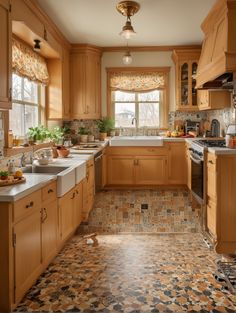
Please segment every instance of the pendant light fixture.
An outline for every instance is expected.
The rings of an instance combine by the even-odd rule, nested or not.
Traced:
[[[139,11],[140,7],[139,3],[138,3],[134,1],[122,1],[117,4],[116,8],[118,12],[127,17],[126,24],[124,25],[120,34],[122,36],[127,40],[136,35],[136,32],[135,32],[131,23],[131,16],[132,16]]]
[[[132,57],[128,48],[128,42],[127,44],[127,50],[123,56],[122,58],[123,64],[128,65],[132,63]]]

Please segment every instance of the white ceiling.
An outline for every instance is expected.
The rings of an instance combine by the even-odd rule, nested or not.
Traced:
[[[133,27],[137,33],[136,37],[129,42],[130,46],[149,46],[197,44],[201,43],[203,36],[200,26],[201,23],[216,0],[136,0],[141,6],[140,10],[136,15],[131,18]],[[127,19],[116,11],[116,5],[120,0],[38,0],[39,3],[45,10],[66,37],[72,43],[86,43],[101,46],[123,46],[126,42],[118,35]]]

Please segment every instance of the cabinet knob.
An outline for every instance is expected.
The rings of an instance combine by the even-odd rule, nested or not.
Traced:
[[[26,209],[27,208],[33,207],[34,203],[32,200],[30,203],[26,205]]]
[[[208,162],[209,164],[213,164],[215,163],[211,160],[209,160]]]
[[[48,191],[48,195],[49,194],[54,192],[53,189],[49,189]]]
[[[74,191],[72,198],[71,196],[71,200],[73,200],[75,197],[75,193]]]

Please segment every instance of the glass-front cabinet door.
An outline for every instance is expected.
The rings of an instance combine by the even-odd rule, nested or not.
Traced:
[[[176,85],[175,84],[176,92],[176,110],[181,111],[198,111],[197,98],[196,81],[195,77],[197,70],[198,62],[200,55],[200,49],[189,50],[187,49],[185,50],[174,50],[172,56],[175,63],[175,67]]]

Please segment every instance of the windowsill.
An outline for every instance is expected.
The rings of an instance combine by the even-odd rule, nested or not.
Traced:
[[[29,146],[28,147],[18,146],[10,148],[5,148],[4,151],[4,157],[9,157],[14,156],[21,153],[34,152],[40,149],[50,147],[52,146],[52,142],[48,142],[46,143],[42,143]]]

